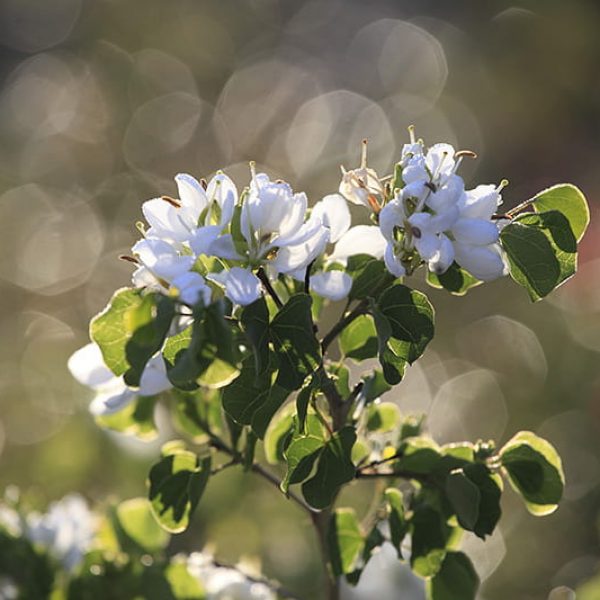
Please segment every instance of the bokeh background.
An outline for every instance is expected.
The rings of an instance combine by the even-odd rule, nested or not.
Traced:
[[[598,141],[600,125],[600,4],[592,0],[497,1],[357,0],[0,0],[0,488],[17,484],[29,498],[41,505],[75,489],[94,501],[145,494],[144,478],[161,442],[144,443],[99,430],[86,410],[90,395],[66,371],[67,356],[87,341],[87,323],[117,287],[128,284],[130,266],[116,259],[135,242],[141,202],[160,193],[176,194],[172,177],[181,170],[203,177],[222,167],[241,184],[248,180],[248,159],[307,192],[313,202],[337,189],[340,163],[356,166],[362,137],[370,140],[370,163],[381,175],[392,167],[412,123],[427,142],[444,141],[478,152],[479,160],[463,165],[467,183],[511,182],[504,195],[506,206],[514,205],[554,182],[573,181],[592,200],[592,224],[583,244],[579,276],[534,307],[524,291],[505,280],[477,288],[462,300],[431,290],[438,312],[436,341],[392,396],[404,412],[427,412],[432,433],[440,442],[488,437],[504,442],[518,429],[529,428],[551,440],[563,456],[567,476],[566,499],[553,516],[535,520],[508,491],[500,530],[485,546],[469,538],[466,546],[485,581],[480,596],[486,600],[572,598],[560,585],[574,589],[598,570],[600,491],[600,230],[595,202],[600,183]],[[310,598],[319,598],[318,558],[312,533],[294,507],[261,482],[228,471],[213,479],[192,531],[176,539],[175,548],[198,548],[211,539],[221,559],[234,561],[243,555],[260,555],[264,571]],[[346,593],[351,598],[421,598],[404,574],[378,558],[361,591]]]

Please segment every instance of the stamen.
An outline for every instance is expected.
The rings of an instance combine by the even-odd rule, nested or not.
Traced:
[[[141,221],[137,221],[135,224],[136,230],[137,228],[140,233],[144,238],[146,234],[146,228],[145,224]]]
[[[251,171],[251,176],[253,180],[256,178],[256,162],[254,161],[250,161],[249,163],[250,173]]]
[[[432,182],[427,182],[424,184],[431,192],[435,193],[438,191],[438,187]]]
[[[126,255],[121,255],[118,257],[120,261],[121,260],[132,263],[138,265],[140,264],[140,261],[136,258],[132,256]]]
[[[419,239],[422,237],[422,233],[420,229],[416,227],[411,227],[411,231],[414,237],[418,239]]]
[[[182,204],[181,201],[175,199],[169,196],[164,195],[159,198],[176,208],[181,208]]]
[[[205,178],[201,178],[200,181],[200,183],[203,189],[206,191],[208,186],[207,181]]]
[[[366,169],[367,167],[367,147],[368,143],[367,139],[363,139],[362,142],[361,163],[361,169]]]
[[[408,128],[410,139],[411,144],[415,144],[416,143],[415,138],[415,126],[413,125],[409,125]]]
[[[455,158],[466,157],[475,159],[477,158],[477,154],[473,151],[469,150],[461,150],[456,152],[454,156]]]
[[[501,190],[509,185],[509,180],[505,179],[503,179],[499,184],[496,189],[497,192],[500,192]]]

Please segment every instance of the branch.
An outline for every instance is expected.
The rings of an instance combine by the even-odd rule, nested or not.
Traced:
[[[257,276],[260,280],[268,294],[271,296],[278,308],[283,308],[283,303],[277,294],[272,285],[266,273],[262,267],[257,270]]]

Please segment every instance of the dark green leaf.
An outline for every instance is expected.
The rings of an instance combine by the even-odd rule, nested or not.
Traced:
[[[398,471],[403,471],[420,475],[428,475],[435,471],[439,465],[441,460],[441,456],[439,448],[432,440],[424,437],[412,437],[403,441],[398,450],[398,452],[401,456],[394,466]]]
[[[220,390],[202,388],[193,392],[185,392],[173,389],[174,400],[172,408],[173,419],[177,429],[189,436],[196,443],[202,443],[206,441],[208,432],[219,433],[222,429]]]
[[[327,443],[319,458],[317,470],[314,476],[302,485],[302,491],[305,498],[310,505],[317,509],[323,509],[331,505],[340,487],[354,478],[355,474],[355,467],[351,459],[352,448],[356,440],[356,433],[353,427],[347,426],[336,433]]]
[[[581,240],[589,224],[590,218],[590,213],[587,201],[583,193],[575,186],[571,184],[558,184],[547,189],[539,193],[532,204],[536,212],[541,213],[556,210],[563,214],[567,219],[578,242]]]
[[[362,254],[349,257],[346,270],[353,280],[353,284],[349,296],[350,299],[362,299],[368,297],[376,297],[383,288],[395,279],[387,270],[382,260],[376,259],[369,255]]]
[[[575,273],[577,266],[577,242],[566,217],[557,210],[536,214],[523,214],[516,218],[501,231],[500,239],[509,261],[511,277],[526,289],[533,301],[543,298]]]
[[[354,510],[350,508],[341,508],[335,510],[331,517],[327,534],[327,539],[330,561],[334,575],[338,576],[351,573],[355,570],[357,563],[363,551],[365,543],[364,537],[361,531],[358,519]]]
[[[403,378],[406,366],[406,360],[396,355],[391,346],[391,326],[388,320],[376,305],[372,304],[371,309],[378,335],[378,356],[382,369],[384,379],[390,386],[398,384]]]
[[[469,558],[463,552],[448,552],[440,570],[431,580],[427,582],[427,596],[428,600],[475,600],[479,586],[479,578]]]
[[[271,324],[271,335],[279,361],[278,384],[289,390],[299,389],[308,375],[312,373],[319,365],[321,361],[321,347],[315,335],[311,313],[311,307],[312,301],[309,295],[301,293],[291,297],[274,318]]]
[[[474,530],[479,517],[479,507],[481,499],[481,495],[479,489],[465,474],[460,468],[448,474],[445,487],[447,497],[456,513],[459,524],[465,529],[470,531]]]
[[[508,475],[511,485],[524,499],[528,510],[533,514],[539,516],[550,514],[555,511],[562,496],[564,485],[564,477],[561,460],[553,446],[545,440],[528,431],[523,431],[514,436],[499,452],[501,463]]]
[[[387,488],[384,493],[387,505],[387,509],[391,541],[397,552],[400,559],[402,559],[401,544],[409,529],[408,523],[405,517],[404,510],[403,497],[401,491],[395,488]]]
[[[386,381],[382,371],[376,370],[369,375],[363,378],[363,387],[361,391],[361,395],[367,404],[380,397],[392,388]]]
[[[178,533],[184,531],[188,526],[192,515],[204,491],[210,475],[211,461],[210,456],[201,459],[191,452],[176,448],[152,467],[149,474],[149,497],[153,514],[163,528],[172,533]]]
[[[252,347],[256,370],[258,377],[265,372],[269,365],[269,314],[266,302],[263,296],[253,303],[243,308],[240,319],[245,333]]]
[[[441,514],[432,507],[424,505],[416,508],[410,521],[412,533],[412,548],[410,560],[412,569],[415,574],[425,578],[434,576],[441,569],[446,553],[446,547],[452,531]]]
[[[351,358],[359,362],[363,360],[377,356],[378,348],[377,333],[373,319],[370,315],[361,315],[349,324],[341,333],[339,339],[340,350],[344,356]]]
[[[426,277],[428,284],[435,288],[444,289],[457,296],[463,296],[472,288],[477,286],[482,283],[465,270],[460,267],[455,261],[446,272],[440,275],[428,271]]]
[[[325,447],[325,441],[321,436],[313,435],[306,435],[294,439],[286,450],[284,454],[287,464],[287,472],[281,484],[281,488],[286,494],[290,485],[304,481],[310,474],[315,462]]]
[[[396,343],[392,348],[396,356],[405,360],[411,364],[422,355],[429,341],[433,338],[434,330],[434,311],[426,296],[422,293],[397,283],[383,292],[377,304],[379,309],[390,325],[390,336]]]
[[[162,347],[174,317],[175,305],[172,299],[161,294],[151,293],[144,296],[140,304],[130,309],[126,314],[126,319],[132,332],[125,347],[127,361],[130,366],[124,375],[125,382],[130,386],[139,386],[142,374],[147,363]]]

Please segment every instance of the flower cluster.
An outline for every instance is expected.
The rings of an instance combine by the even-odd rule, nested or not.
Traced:
[[[410,276],[422,263],[439,276],[455,264],[478,280],[489,281],[507,273],[506,262],[498,242],[501,220],[495,220],[502,185],[480,185],[468,191],[457,171],[467,152],[457,152],[449,144],[437,144],[428,149],[411,134],[411,143],[404,145],[394,176],[381,178],[367,165],[365,141],[361,167],[343,172],[339,193],[327,195],[310,208],[306,193],[295,193],[289,184],[258,172],[250,164],[250,181],[240,194],[230,177],[220,172],[207,182],[182,173],[175,177],[178,198],[163,196],[143,202],[142,209],[147,225],[138,226],[144,237],[132,246],[132,256],[122,257],[137,265],[132,277],[133,286],[162,293],[177,300],[182,308],[173,329],[180,331],[191,323],[194,306],[206,306],[224,296],[235,306],[247,306],[275,287],[288,296],[301,286],[326,300],[339,301],[348,297],[354,282],[346,266],[353,255],[368,255],[382,261],[394,277]],[[79,382],[93,389],[96,395],[90,410],[98,416],[118,412],[139,396],[151,396],[172,388],[159,352],[147,363],[138,388],[129,387],[121,377],[115,377],[105,365],[99,348],[92,343],[73,354],[68,367]],[[366,206],[370,210],[372,223],[352,225],[348,203]]]
[[[498,185],[480,185],[471,190],[465,190],[465,185],[457,170],[465,156],[473,156],[472,152],[456,152],[451,145],[442,143],[426,149],[422,141],[416,141],[411,129],[412,141],[403,147],[401,159],[398,165],[401,176],[394,181],[394,188],[389,190],[392,199],[387,201],[385,188],[374,171],[366,167],[366,145],[361,168],[345,173],[339,190],[349,201],[369,207],[377,214],[381,233],[386,241],[384,257],[386,267],[396,277],[408,276],[423,262],[427,263],[429,270],[438,275],[445,273],[454,262],[480,281],[490,281],[508,273],[499,243],[499,225],[493,218],[501,201],[500,193],[505,181]]]
[[[150,227],[144,231],[144,238],[132,247],[133,259],[139,265],[133,276],[133,285],[161,290],[178,297],[183,304],[209,303],[216,289],[221,289],[233,303],[241,306],[253,303],[263,292],[266,279],[272,281],[282,276],[301,281],[309,280],[311,291],[329,300],[340,300],[348,295],[352,282],[344,267],[349,256],[360,254],[383,258],[390,273],[397,277],[409,275],[421,264],[426,263],[430,271],[441,275],[455,262],[478,280],[489,281],[507,273],[506,264],[498,243],[499,227],[494,218],[503,185],[481,185],[467,191],[457,170],[467,152],[457,152],[448,144],[437,144],[426,150],[422,141],[416,141],[411,129],[412,141],[404,146],[392,187],[366,164],[366,144],[361,167],[343,173],[338,193],[327,196],[310,208],[305,193],[295,193],[289,184],[251,170],[251,181],[241,194],[225,174],[219,173],[207,183],[198,181],[189,175],[181,174],[176,177],[179,199],[164,196],[144,202],[142,211]],[[345,201],[370,207],[377,225],[351,226],[351,216]]]

